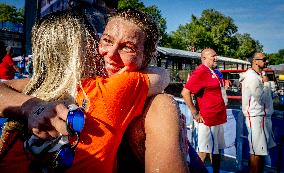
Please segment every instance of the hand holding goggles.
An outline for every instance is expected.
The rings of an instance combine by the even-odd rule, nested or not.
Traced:
[[[69,135],[75,135],[77,138],[73,145],[71,144],[67,136],[61,136],[55,139],[51,140],[45,140],[41,139],[34,135],[31,135],[28,140],[24,144],[25,150],[33,156],[31,157],[28,155],[29,158],[32,158],[31,169],[35,171],[39,170],[44,171],[42,170],[46,170],[49,172],[52,170],[60,171],[68,168],[72,165],[75,155],[75,149],[79,141],[80,137],[80,133],[84,127],[85,119],[82,109],[77,107],[77,106],[73,104],[68,106],[69,110],[66,121],[66,124]]]

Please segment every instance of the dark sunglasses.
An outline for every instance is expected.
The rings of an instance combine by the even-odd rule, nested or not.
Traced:
[[[255,60],[263,60],[261,61],[265,62],[268,60],[266,58],[255,58]]]

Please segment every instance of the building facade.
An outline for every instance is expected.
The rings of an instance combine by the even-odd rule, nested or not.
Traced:
[[[24,29],[25,37],[25,45],[26,55],[30,55],[32,53],[31,48],[31,33],[32,27],[37,19],[38,21],[42,17],[54,12],[66,10],[70,8],[75,8],[77,5],[84,4],[86,5],[84,12],[89,19],[90,24],[94,26],[99,34],[103,32],[105,24],[106,15],[109,9],[110,10],[117,8],[118,0],[37,0],[36,4],[34,0],[25,0],[25,25]]]
[[[22,53],[23,36],[23,26],[24,25],[15,23],[7,22],[1,22],[0,29],[0,40],[2,43],[4,47],[10,46],[14,48],[14,54],[17,55],[21,55]]]

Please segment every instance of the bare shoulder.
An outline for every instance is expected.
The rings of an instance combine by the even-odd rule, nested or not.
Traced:
[[[165,128],[165,126],[167,127],[176,126],[175,128],[176,130],[179,121],[179,117],[180,113],[178,105],[173,96],[166,94],[159,94],[151,98],[147,104],[147,107],[144,112],[145,122],[145,126],[146,134],[148,130],[153,131],[150,129],[161,127]]]
[[[158,94],[154,96],[152,96],[146,103],[148,108],[149,107],[155,107],[157,109],[159,108],[160,111],[167,111],[164,109],[162,109],[166,107],[171,108],[176,108],[177,106],[177,104],[173,96],[168,94]]]
[[[180,115],[180,111],[176,101],[173,96],[166,94],[159,94],[154,96],[148,104],[148,109],[144,112],[145,122],[145,133],[146,137],[145,144],[146,151],[145,152],[145,172],[155,172],[158,168],[162,172],[187,172],[187,165],[185,159],[185,146],[182,134],[181,133]]]

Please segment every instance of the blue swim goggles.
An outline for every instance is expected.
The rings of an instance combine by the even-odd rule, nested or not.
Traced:
[[[74,160],[75,154],[75,149],[79,142],[80,137],[80,133],[84,126],[85,122],[85,118],[82,109],[73,104],[68,106],[69,110],[67,117],[66,124],[69,136],[59,136],[58,138],[51,140],[45,140],[41,139],[34,135],[31,135],[24,143],[24,147],[28,158],[32,161],[30,167],[31,171],[50,172],[55,172],[53,171],[59,172],[63,171],[72,166]],[[71,136],[76,136],[76,141],[72,144],[70,143],[69,138]]]

